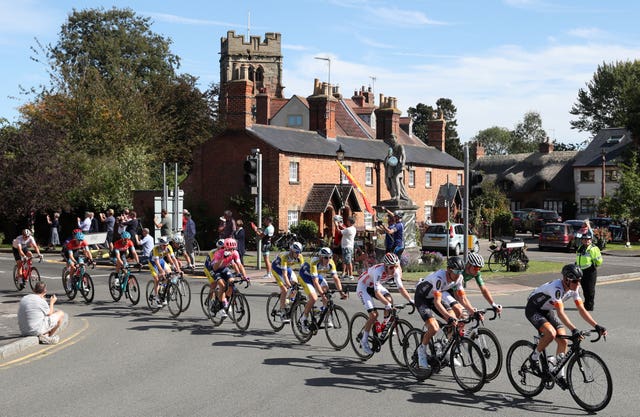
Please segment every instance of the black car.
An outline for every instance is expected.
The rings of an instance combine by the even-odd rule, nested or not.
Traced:
[[[562,219],[555,210],[550,210],[536,209],[531,211],[527,214],[526,229],[531,231],[533,235],[540,234],[544,225],[548,223],[562,222]]]

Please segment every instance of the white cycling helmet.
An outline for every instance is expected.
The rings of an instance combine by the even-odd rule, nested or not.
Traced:
[[[319,256],[324,257],[330,257],[333,255],[332,250],[328,247],[322,247],[319,251]]]
[[[474,252],[470,252],[468,255],[467,262],[470,265],[476,267],[480,267],[480,268],[484,267],[484,261],[483,257],[479,254]]]
[[[301,253],[303,249],[303,248],[301,243],[296,241],[297,242],[293,242],[290,247],[290,250],[296,253]]]

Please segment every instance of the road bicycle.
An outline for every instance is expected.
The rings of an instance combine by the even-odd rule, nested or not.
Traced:
[[[299,286],[294,281],[287,291],[285,301],[285,307],[283,311],[281,311],[280,304],[280,292],[273,292],[268,296],[266,304],[266,313],[269,324],[274,331],[278,332],[283,329],[285,325],[290,319],[293,305],[303,296],[299,290]]]
[[[33,291],[37,282],[41,281],[40,275],[38,269],[33,266],[33,261],[32,257],[28,256],[25,261],[22,261],[22,270],[20,274],[18,271],[18,265],[14,265],[13,274],[14,284],[18,291],[21,291],[26,285],[27,280],[30,286]],[[39,263],[43,262],[43,257],[41,254],[39,257]]]
[[[486,363],[486,382],[494,380],[500,373],[503,361],[503,353],[501,345],[497,337],[494,332],[484,326],[485,322],[481,321],[479,326],[472,326],[465,331],[465,336],[469,338],[477,344],[480,348]],[[493,311],[493,317],[489,318],[489,321],[495,320],[498,316],[497,309],[492,307],[481,312]]]
[[[468,337],[464,336],[465,332],[464,326],[475,321],[473,328],[477,328],[481,320],[481,312],[477,312],[467,318],[446,324],[439,321],[440,329],[431,339],[428,346],[428,368],[419,367],[418,354],[418,349],[422,342],[425,331],[421,329],[415,328],[408,332],[403,344],[403,356],[407,367],[411,373],[418,381],[422,381],[439,372],[446,367],[450,367],[454,378],[460,387],[466,392],[478,392],[487,381],[487,373],[486,362],[481,348]]]
[[[154,292],[153,292],[155,284],[154,280],[150,280],[146,287],[146,296],[147,304],[152,313],[155,313],[160,310],[163,306],[167,305],[169,312],[172,317],[177,318],[183,310],[183,298],[178,285],[180,274],[176,272],[171,272],[159,281],[158,290],[158,298],[161,303],[156,303]]]
[[[64,290],[69,300],[74,300],[79,291],[87,304],[93,301],[95,289],[93,281],[90,275],[87,271],[87,264],[93,269],[95,265],[94,261],[85,262],[85,257],[82,255],[78,255],[75,270],[73,277],[69,277],[69,265],[65,266],[62,273],[62,282]]]
[[[294,242],[299,242],[305,247],[306,242],[304,238],[295,234],[296,233],[287,232],[282,234],[273,240],[273,246],[280,250],[285,251],[289,250],[291,246]]]
[[[332,296],[337,290],[331,290],[326,293],[327,301],[327,306],[318,309],[314,306],[312,312],[308,317],[308,328],[306,332],[303,328],[299,320],[303,315],[305,306],[307,302],[306,296],[299,297],[294,303],[291,308],[291,322],[293,333],[298,340],[302,343],[308,342],[320,329],[324,329],[325,333],[330,344],[337,350],[341,350],[347,346],[349,342],[349,318],[345,309],[338,305],[333,301]]]
[[[140,287],[137,279],[131,272],[131,265],[125,263],[119,272],[112,272],[109,277],[108,283],[110,294],[115,302],[119,301],[124,293],[126,299],[130,301],[132,306],[136,306],[140,298]]]
[[[498,248],[494,242],[490,247],[491,253],[487,262],[490,271],[495,272],[501,271],[506,272],[512,270],[512,265],[519,264],[523,265],[525,271],[528,267],[529,259],[525,252],[524,246],[520,247],[508,247],[507,242],[501,240],[501,246]]]
[[[231,297],[228,298],[228,306],[226,312],[231,320],[239,330],[246,331],[249,327],[251,315],[248,301],[245,295],[241,293],[238,287],[239,283],[245,282],[245,288],[249,287],[250,281],[244,278],[240,275],[236,273],[235,277],[241,279],[226,284],[231,286],[232,292]],[[222,303],[218,298],[217,294],[211,294],[211,287],[209,283],[205,283],[201,290],[200,296],[202,309],[205,314],[212,322],[215,328],[222,324],[225,318],[219,314],[224,308]],[[214,292],[220,289],[216,286]]]
[[[369,333],[368,340],[372,353],[368,355],[363,349],[361,343],[365,325],[369,318],[368,314],[361,312],[356,313],[351,319],[349,325],[350,342],[353,349],[357,356],[366,361],[376,353],[380,351],[383,345],[388,341],[391,354],[397,364],[405,368],[405,363],[402,353],[405,337],[413,327],[407,320],[398,318],[398,312],[406,307],[411,306],[410,315],[415,311],[415,306],[411,303],[405,304],[396,304],[389,312],[389,316],[381,321],[377,320]],[[376,310],[385,312],[385,308],[377,307]]]
[[[552,389],[556,384],[563,390],[568,389],[574,400],[584,409],[591,412],[595,412],[604,409],[612,399],[612,378],[607,366],[603,360],[596,354],[581,347],[582,339],[590,335],[597,330],[579,331],[573,335],[559,335],[555,337],[570,340],[566,355],[561,358],[547,356],[546,351],[542,351],[538,361],[533,361],[530,356],[537,346],[540,336],[534,336],[534,342],[523,340],[518,340],[509,348],[506,359],[507,374],[512,385],[520,394],[526,397],[533,397],[541,393],[545,389]],[[560,376],[562,367],[566,367],[566,379]],[[590,340],[593,344],[602,338],[599,333],[597,338]]]
[[[176,272],[172,272],[172,277],[174,274],[177,278],[175,285],[177,286],[182,297],[182,305],[181,309],[183,313],[185,311],[189,308],[191,301],[191,292],[190,285],[184,275]]]

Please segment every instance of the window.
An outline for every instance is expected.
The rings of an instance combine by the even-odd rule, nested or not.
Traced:
[[[364,213],[364,225],[366,230],[370,230],[374,229],[374,221],[373,216],[372,214],[365,210]]]
[[[458,173],[457,176],[457,184],[458,186],[462,186],[463,180],[463,175],[462,173]]]
[[[594,170],[581,170],[580,173],[580,182],[591,182],[591,183],[595,182],[595,174]]]
[[[425,188],[431,188],[432,186],[432,172],[430,171],[426,171],[425,176]]]
[[[543,203],[543,209],[548,210],[552,210],[562,214],[563,211],[563,201],[545,200]]]
[[[619,180],[619,171],[614,169],[610,170],[607,170],[606,173],[606,181],[609,182],[618,182]]]
[[[287,127],[297,128],[301,128],[302,126],[302,115],[288,115],[287,120]]]
[[[340,169],[340,184],[350,184],[349,180],[348,179],[344,173]],[[343,166],[346,168],[349,173],[351,173],[351,166],[349,165],[344,164],[344,162],[343,161]]]
[[[411,167],[408,170],[408,186],[413,188],[414,186],[415,188],[415,168]]]
[[[590,214],[594,212],[595,210],[595,198],[581,198],[580,201],[580,213],[585,214]]]
[[[373,167],[365,167],[365,185],[368,186],[372,186],[373,184]]]
[[[292,225],[293,226],[294,226],[298,224],[299,218],[299,212],[296,210],[289,210],[287,213],[287,227],[289,231]]]
[[[426,222],[430,222],[431,220],[433,206],[429,205],[424,205],[424,221]]]
[[[299,162],[295,161],[290,161],[289,166],[289,182],[292,183],[299,183]]]

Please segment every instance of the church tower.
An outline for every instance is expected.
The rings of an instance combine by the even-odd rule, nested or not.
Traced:
[[[251,36],[247,43],[243,35],[236,35],[234,31],[227,31],[227,37],[221,38],[220,75],[220,92],[219,111],[222,118],[226,118],[229,107],[229,83],[238,80],[242,77],[248,77],[247,81],[250,81],[253,85],[250,92],[252,102],[255,106],[255,95],[261,92],[265,93],[274,98],[283,98],[282,71],[283,56],[281,50],[281,33],[266,33],[264,41],[261,41],[260,36]]]

